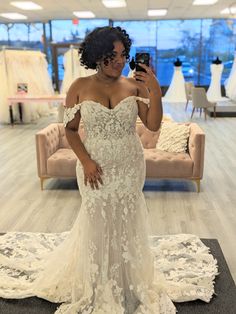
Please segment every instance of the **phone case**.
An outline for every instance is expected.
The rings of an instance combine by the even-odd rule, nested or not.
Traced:
[[[148,53],[136,53],[135,58],[135,67],[136,71],[139,71],[146,72],[145,69],[143,69],[140,65],[139,67],[138,63],[146,64],[145,65],[149,66],[150,54]]]

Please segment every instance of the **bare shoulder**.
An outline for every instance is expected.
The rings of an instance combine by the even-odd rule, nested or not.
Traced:
[[[66,107],[73,107],[79,100],[79,95],[80,93],[84,88],[91,80],[91,77],[93,76],[89,76],[85,77],[77,78],[71,85],[67,93],[66,100]]]
[[[148,97],[149,93],[147,87],[142,82],[138,81],[131,77],[125,79],[131,83],[129,84],[133,84],[137,90],[137,95],[141,97]]]
[[[74,90],[82,88],[89,82],[90,82],[93,75],[90,76],[77,78],[71,85],[69,91],[70,89]]]

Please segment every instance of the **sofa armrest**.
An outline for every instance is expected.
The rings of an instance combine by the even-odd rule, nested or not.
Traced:
[[[201,179],[203,175],[204,164],[204,160],[205,140],[205,134],[201,128],[195,123],[190,123],[190,134],[189,138],[188,149],[190,156],[193,161],[193,178]]]
[[[43,177],[47,176],[47,160],[58,148],[59,150],[60,136],[59,129],[57,123],[53,123],[36,133],[36,145],[37,163],[38,175],[39,177]]]

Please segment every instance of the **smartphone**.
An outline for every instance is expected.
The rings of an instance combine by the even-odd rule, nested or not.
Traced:
[[[146,70],[137,64],[140,63],[144,64],[148,66],[149,66],[150,56],[150,54],[148,53],[136,53],[135,56],[135,70],[138,71],[146,72]]]

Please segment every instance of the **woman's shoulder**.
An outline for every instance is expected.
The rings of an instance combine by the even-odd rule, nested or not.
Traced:
[[[141,95],[146,94],[147,94],[147,89],[143,82],[138,81],[132,77],[127,77],[126,80],[135,87],[138,93],[138,95],[143,94]]]
[[[131,77],[125,77],[125,78],[127,81],[128,82],[131,84],[135,85],[135,86],[139,87],[143,85],[141,82],[136,80],[135,78]]]
[[[93,80],[94,74],[89,76],[84,77],[80,77],[74,80],[71,86],[81,87],[82,86]]]
[[[88,83],[92,81],[93,80],[92,77],[94,75],[90,75],[92,76],[82,77],[78,78],[74,80],[70,86],[69,91],[68,89],[68,93],[77,94],[86,86],[88,86]]]
[[[75,103],[78,103],[80,93],[88,84],[92,79],[92,74],[91,76],[76,78],[78,79],[74,80],[69,89],[67,93],[66,102],[66,106],[69,107],[74,106]]]

